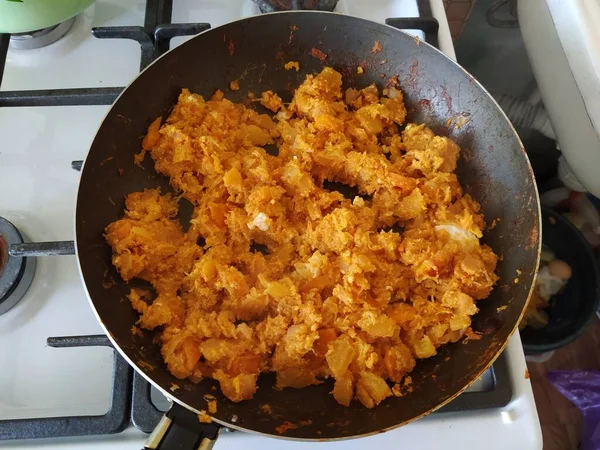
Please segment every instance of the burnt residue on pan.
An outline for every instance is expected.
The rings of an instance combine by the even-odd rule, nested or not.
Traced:
[[[294,37],[294,33],[299,29],[298,26],[294,25],[290,25],[289,30],[290,30],[289,35],[288,44],[291,45],[293,41]]]
[[[447,87],[442,85],[441,90],[441,95],[446,105],[447,109],[447,113],[450,114],[452,113],[452,98],[448,92]]]
[[[315,57],[316,58],[322,62],[325,62],[327,58],[328,55],[321,50],[315,47],[312,47],[310,51],[311,56]]]
[[[406,89],[413,89],[418,86],[420,73],[419,72],[419,62],[416,58],[410,65],[409,69],[409,73],[407,77],[402,80],[402,86]]]

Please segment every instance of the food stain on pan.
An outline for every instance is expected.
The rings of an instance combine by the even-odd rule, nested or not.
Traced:
[[[109,289],[116,285],[116,283],[114,279],[107,269],[106,268],[103,274],[103,281],[102,285],[104,289]]]
[[[176,392],[181,390],[180,386],[175,383],[171,383],[169,389],[170,390],[173,392]]]
[[[422,99],[418,101],[418,104],[421,109],[428,108],[426,109],[431,110],[431,104],[430,100],[424,99]]]
[[[266,69],[267,65],[268,64],[264,63],[263,64],[251,66],[245,69],[242,73],[237,79],[238,82],[245,79],[249,74],[252,71],[259,69],[261,70],[258,76],[258,83],[262,83],[262,77]]]
[[[497,313],[499,313],[507,309],[507,305],[502,305],[504,306],[501,306],[496,309]]]
[[[143,360],[140,360],[136,362],[136,364],[137,366],[142,369],[146,372],[150,372],[155,370],[156,368],[157,367]]]
[[[448,129],[452,128],[458,130],[467,125],[471,121],[470,114],[465,112],[452,116],[446,120],[445,125]]]
[[[298,26],[294,25],[292,25],[288,28],[290,29],[289,38],[288,44],[291,44],[294,38],[294,33],[299,29]]]
[[[117,168],[119,176],[122,176],[124,172],[124,169],[122,168]]]
[[[228,49],[230,56],[233,56],[235,52],[235,43],[234,41],[230,39],[228,45]]]
[[[99,165],[102,166],[108,162],[112,161],[115,158],[111,156],[109,157],[108,157],[101,161]]]
[[[377,40],[376,40],[371,50],[371,53],[375,54],[380,52],[382,51],[382,47],[381,43]]]
[[[267,404],[264,404],[260,406],[260,411],[266,414],[272,414],[272,410],[271,406]]]
[[[326,60],[328,55],[319,49],[314,47],[310,50],[311,56],[312,56],[318,59],[322,62],[326,62],[324,61]]]
[[[501,342],[497,340],[492,340],[492,342],[485,352],[484,352],[478,356],[474,364],[477,367],[486,366],[489,361],[492,358],[498,353],[499,349],[497,345]],[[481,371],[480,373],[479,375],[481,375]]]
[[[525,373],[524,375],[525,379],[529,379],[530,377],[530,373],[528,369],[525,369]]]
[[[472,161],[475,157],[473,151],[469,148],[464,148],[462,151],[462,155],[461,155],[464,160],[464,161],[468,162]]]
[[[132,120],[120,114],[117,114],[113,120],[115,122],[121,122],[125,124],[130,125],[132,122]]]
[[[409,75],[404,79],[403,83],[407,88],[412,89],[416,89],[419,78],[419,61],[415,59],[411,64],[409,68]]]
[[[386,87],[393,86],[391,87],[396,87],[400,84],[399,77],[397,74],[391,77],[390,77],[386,83]]]
[[[523,218],[521,217],[519,217],[513,220],[513,225],[516,227],[521,226],[523,222]]]
[[[345,419],[341,419],[336,421],[328,423],[327,426],[327,427],[334,428],[338,427],[341,428],[347,427],[350,423],[350,421]]]
[[[539,231],[537,225],[534,224],[534,225],[529,234],[527,242],[526,249],[531,249],[535,247],[538,241],[539,235]]]
[[[138,327],[135,325],[133,325],[131,329],[131,333],[134,337],[137,336],[141,337],[143,336],[142,332],[139,327]]]
[[[442,85],[442,97],[447,107],[447,112],[451,114],[452,108],[452,98],[449,94],[446,87]]]
[[[275,428],[278,434],[285,434],[287,431],[299,428],[302,426],[307,426],[312,424],[312,420],[303,420],[305,421],[300,421],[296,424],[289,421],[286,421],[281,425]]]
[[[504,321],[498,318],[493,317],[489,317],[484,320],[482,325],[482,329],[479,331],[485,336],[489,335],[494,334],[504,325]]]

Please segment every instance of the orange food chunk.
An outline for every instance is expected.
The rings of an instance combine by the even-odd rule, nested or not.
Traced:
[[[299,63],[296,61],[288,61],[284,66],[285,70],[289,70],[295,69],[297,73],[300,69]]]

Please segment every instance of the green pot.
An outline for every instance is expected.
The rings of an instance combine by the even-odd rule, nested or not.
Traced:
[[[78,14],[92,4],[96,0],[0,0],[0,33],[19,33],[32,31],[52,26],[62,22]]]

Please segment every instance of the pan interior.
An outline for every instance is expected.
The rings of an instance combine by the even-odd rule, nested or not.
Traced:
[[[286,422],[293,424],[282,437],[310,439],[347,438],[370,434],[398,426],[423,415],[454,397],[488,368],[513,331],[527,300],[537,266],[539,246],[539,201],[529,163],[515,131],[491,98],[472,77],[434,48],[388,26],[332,13],[295,12],[255,16],[210,30],[171,51],[143,72],[115,103],[100,128],[84,165],[77,203],[76,236],[80,267],[91,302],[109,335],[135,367],[176,400],[196,410],[208,409],[203,394],[216,395],[218,406],[216,420],[267,435],[282,436],[276,429]],[[482,338],[441,348],[437,356],[419,361],[412,374],[413,392],[387,400],[371,411],[356,402],[347,408],[337,404],[330,394],[333,385],[329,382],[302,389],[273,390],[273,376],[261,376],[256,396],[251,400],[236,404],[224,398],[211,379],[197,384],[174,378],[166,369],[151,331],[138,336],[131,333],[138,316],[125,298],[131,286],[123,283],[111,264],[111,252],[103,237],[104,227],[122,216],[127,193],[161,186],[166,193],[170,188],[166,179],[157,175],[148,159],[142,167],[133,166],[133,155],[138,152],[147,127],[156,116],[166,117],[183,87],[207,97],[217,89],[225,89],[231,80],[238,80],[242,89],[226,94],[233,101],[241,101],[249,91],[257,93],[270,89],[288,98],[307,74],[319,71],[327,65],[343,73],[346,86],[364,87],[375,82],[381,89],[390,78],[398,76],[409,113],[407,120],[428,125],[438,134],[451,136],[462,148],[458,173],[463,189],[481,203],[488,223],[499,217],[496,227],[488,231],[484,240],[503,258],[498,267],[499,282],[489,298],[478,303],[480,311],[474,319],[473,328],[483,333]],[[299,61],[300,72],[284,70],[286,61]],[[373,54],[374,41],[381,43],[381,51]],[[357,75],[357,66],[364,67],[364,74]]]

